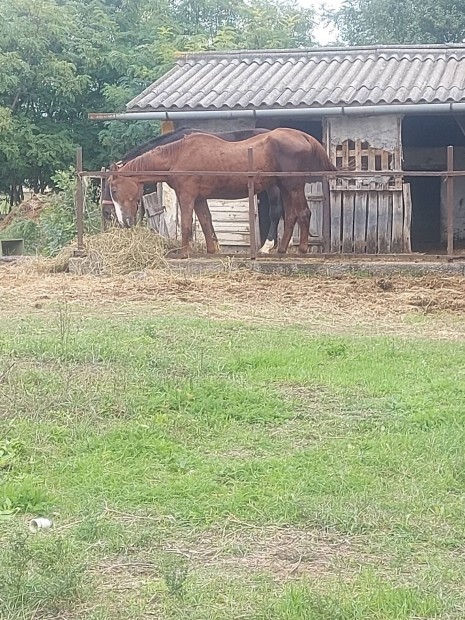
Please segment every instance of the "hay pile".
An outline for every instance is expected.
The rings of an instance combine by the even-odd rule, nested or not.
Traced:
[[[123,275],[131,272],[157,268],[166,266],[166,255],[169,250],[174,249],[173,244],[163,237],[145,227],[140,226],[129,229],[113,228],[106,232],[88,238],[86,245],[87,255],[92,267],[91,271],[101,274],[114,275]]]
[[[129,229],[113,228],[103,233],[88,237],[85,241],[86,259],[86,271],[96,275],[123,275],[133,272],[166,267],[167,263],[166,258],[167,254],[178,247],[172,242],[145,227],[140,226]],[[49,259],[37,259],[36,264],[39,271],[54,273],[67,271],[69,266],[69,260],[73,255],[76,246],[75,243],[62,249],[56,257]]]
[[[49,203],[46,198],[47,197],[34,195],[33,197],[13,207],[11,211],[0,222],[0,230],[6,229],[15,219],[28,220],[37,220],[43,210]]]

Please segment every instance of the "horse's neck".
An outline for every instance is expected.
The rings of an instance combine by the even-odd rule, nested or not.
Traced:
[[[164,181],[167,177],[162,173],[165,171],[170,171],[171,163],[167,157],[161,152],[157,152],[158,148],[142,155],[127,163],[123,168],[124,170],[137,172],[141,173],[140,178],[138,175],[137,180],[141,182],[155,181],[159,182]],[[156,174],[150,173],[152,171],[158,173]],[[144,176],[144,172],[149,173]]]

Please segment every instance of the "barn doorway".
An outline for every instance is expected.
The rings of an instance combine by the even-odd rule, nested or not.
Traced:
[[[446,249],[444,203],[441,179],[437,177],[408,177],[408,171],[442,171],[446,169],[447,153],[447,146],[451,145],[455,147],[455,169],[461,169],[463,165],[462,161],[465,150],[465,119],[451,115],[412,116],[405,116],[402,123],[403,168],[406,172],[405,181],[410,184],[412,200],[412,222],[411,231],[412,251],[436,253],[445,253]],[[455,212],[456,228],[454,235],[458,241],[465,242],[465,235],[457,227],[459,215]],[[458,181],[454,184],[458,189]]]
[[[405,182],[410,184],[411,195],[412,199],[412,211],[411,234],[412,251],[417,252],[424,252],[433,251],[434,249],[441,250],[441,215],[440,211],[441,195],[441,180],[437,177],[411,177],[405,176]]]
[[[277,118],[261,119],[257,120],[256,127],[260,128],[275,129],[281,127],[295,129],[302,131],[322,142],[323,132],[323,124],[322,120],[311,120],[287,117]],[[269,230],[270,224],[269,204],[266,195],[261,195],[258,204],[258,213],[260,237],[262,245],[265,241]]]

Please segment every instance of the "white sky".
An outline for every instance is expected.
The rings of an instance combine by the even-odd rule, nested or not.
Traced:
[[[330,29],[322,25],[317,27],[314,31],[316,41],[322,45],[326,45],[333,42],[337,35],[336,29]],[[297,0],[298,4],[303,7],[313,7],[318,11],[323,3],[322,0]],[[325,8],[339,8],[342,3],[342,0],[325,0],[324,3]]]

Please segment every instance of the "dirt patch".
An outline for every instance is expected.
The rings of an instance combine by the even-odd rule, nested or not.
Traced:
[[[359,553],[349,538],[290,527],[285,528],[249,526],[245,524],[231,528],[227,523],[224,528],[213,529],[205,532],[192,544],[166,547],[164,551],[169,551],[183,555],[190,559],[194,564],[213,567],[223,572],[257,571],[272,574],[274,578],[282,580],[307,574],[316,575],[337,573],[339,566],[355,556],[359,557]]]
[[[98,572],[112,574],[115,578],[118,573],[126,574],[125,581],[137,582],[150,575],[161,576],[165,563],[169,562],[170,556],[184,559],[192,569],[212,571],[222,576],[259,573],[271,575],[276,581],[285,581],[303,576],[331,577],[346,569],[364,564],[376,565],[379,560],[363,551],[364,540],[332,533],[290,527],[258,526],[241,522],[232,517],[222,526],[217,526],[197,534],[189,534],[186,541],[179,537],[170,542],[165,541],[158,551],[152,548],[149,553],[142,551],[116,558],[108,558],[99,565]]]

